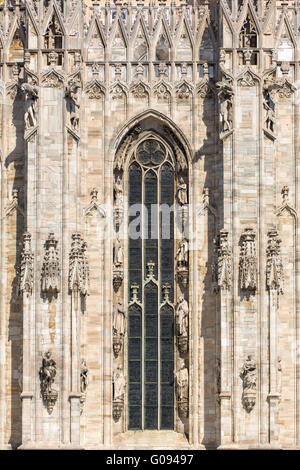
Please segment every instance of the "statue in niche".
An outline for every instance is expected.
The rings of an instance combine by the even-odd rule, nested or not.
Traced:
[[[120,176],[118,176],[115,181],[114,184],[114,198],[116,207],[120,208],[123,204],[123,193],[122,182]]]
[[[249,355],[243,365],[240,375],[243,380],[244,389],[251,390],[255,390],[256,388],[256,364],[251,355]]]
[[[24,83],[21,87],[22,91],[25,93],[26,98],[25,109],[25,113],[24,118],[26,129],[29,129],[36,126],[37,124],[37,106],[38,92],[38,88],[35,86],[28,83]]]
[[[220,97],[220,111],[221,117],[220,115],[221,132],[227,132],[231,130],[232,128],[233,121],[232,112],[232,98],[231,96],[226,94],[222,94]]]
[[[188,241],[185,239],[184,239],[180,241],[177,252],[176,256],[179,269],[181,267],[187,266],[188,264],[188,254],[189,248]]]
[[[70,123],[74,130],[77,131],[79,130],[79,122],[80,100],[80,83],[77,81],[71,81],[69,85],[66,89],[66,96],[69,100],[69,104],[70,108],[69,107],[70,117]]]
[[[113,374],[114,394],[113,398],[115,402],[116,401],[122,401],[124,400],[125,386],[126,384],[124,376],[122,370],[121,366],[119,365]]]
[[[240,373],[240,377],[243,382],[243,394],[242,399],[243,405],[246,411],[250,413],[255,405],[256,401],[256,394],[257,372],[256,363],[250,354],[243,365]]]
[[[188,201],[187,198],[187,185],[184,180],[182,176],[180,176],[178,181],[177,196],[178,203],[183,206],[184,205],[186,205]]]
[[[188,332],[188,320],[189,310],[188,303],[184,298],[183,296],[180,296],[176,307],[176,318],[177,334],[180,336],[187,336]]]
[[[264,97],[263,104],[263,105],[265,112],[265,125],[266,129],[274,133],[275,129],[276,122],[275,105],[275,104],[270,93],[266,90],[265,91],[263,97]]]
[[[81,393],[84,394],[85,394],[87,389],[88,383],[88,370],[87,365],[85,359],[82,359],[81,365],[80,378],[80,385]]]
[[[56,374],[56,363],[51,357],[51,352],[47,351],[45,354],[42,361],[42,366],[40,370],[40,375],[43,386],[43,389],[47,391],[51,391],[52,385],[54,381]]]
[[[57,367],[56,366],[56,362],[52,359],[50,350],[44,354],[42,361],[42,365],[40,369],[39,373],[41,384],[41,392],[43,400],[47,407],[49,414],[53,413],[52,412],[58,396],[58,392],[52,388],[55,379]]]
[[[125,386],[126,384],[122,369],[120,365],[115,370],[113,373],[113,418],[116,423],[120,418],[123,410],[124,404]]]
[[[179,369],[176,374],[176,388],[178,405],[178,409],[180,414],[186,417],[188,416],[188,397],[189,377],[188,370],[185,364],[184,359],[179,359]]]
[[[119,299],[117,304],[115,305],[113,315],[113,333],[118,336],[123,336],[125,332],[125,313],[123,303],[121,299]]]
[[[119,236],[117,236],[114,246],[114,267],[118,268],[123,266],[123,251],[122,246],[119,239]]]

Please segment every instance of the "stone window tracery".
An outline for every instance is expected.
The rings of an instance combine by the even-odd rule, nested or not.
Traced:
[[[173,205],[178,198],[179,181],[187,203],[187,164],[182,162],[182,166],[175,165],[175,159],[181,151],[174,142],[174,150],[154,133],[149,132],[132,148],[126,177],[126,169],[116,170],[115,179],[120,187],[128,186],[128,295],[124,294],[127,299],[126,327],[127,347],[120,347],[115,355],[115,361],[125,364],[126,360],[122,358],[123,351],[127,352],[127,403],[128,417],[127,421],[129,430],[144,430],[175,429],[175,388],[174,371],[176,371],[176,357],[188,353],[187,337],[175,342],[174,337],[177,333],[175,318],[177,314],[177,298],[188,298],[188,287],[186,282],[182,287],[182,279],[177,272],[178,228],[175,223],[177,215]],[[185,201],[179,200],[180,215],[185,208]],[[168,208],[168,215],[163,214],[164,208]],[[119,206],[117,198],[115,198],[115,207]],[[115,298],[120,300],[120,291]],[[135,233],[130,232],[135,226]],[[184,257],[188,260],[187,252]]]

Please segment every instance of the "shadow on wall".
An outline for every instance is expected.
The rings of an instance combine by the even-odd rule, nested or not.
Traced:
[[[10,404],[11,428],[10,430],[9,443],[13,449],[17,448],[22,442],[22,403],[20,397],[22,390],[22,370],[23,316],[23,306],[22,297],[18,295],[18,269],[19,268],[23,234],[26,229],[26,222],[21,212],[17,210],[11,216],[6,219],[7,223],[6,229],[7,233],[5,250],[8,257],[12,259],[16,256],[15,261],[15,266],[8,258],[7,263],[10,268],[8,272],[8,283],[12,277],[11,284],[9,318],[8,327],[8,342],[10,343],[11,389],[11,398],[6,402]],[[24,97],[18,92],[13,104],[12,115],[12,123],[15,129],[16,139],[16,143],[15,147],[7,156],[5,163],[7,177],[8,181],[14,170],[13,184],[12,188],[18,190],[19,207],[24,211],[26,192],[26,182],[24,178],[25,173],[24,130]]]
[[[199,253],[198,269],[200,286],[202,286],[202,298],[199,299],[202,311],[200,334],[203,341],[203,376],[204,380],[203,387],[200,391],[200,401],[203,407],[203,415],[199,416],[199,429],[202,425],[202,444],[208,448],[216,448],[220,442],[220,422],[218,396],[218,362],[220,346],[219,328],[220,318],[217,297],[214,291],[213,276],[212,268],[215,260],[214,253],[214,240],[219,229],[223,227],[224,219],[223,212],[223,162],[218,153],[217,97],[207,94],[203,102],[203,123],[206,128],[206,137],[201,148],[196,152],[194,162],[203,159],[205,176],[204,188],[209,188],[210,199],[209,204],[216,209],[217,218],[209,209],[207,215],[207,226],[198,228],[206,235],[207,243],[207,253]],[[202,222],[198,214],[198,224]]]

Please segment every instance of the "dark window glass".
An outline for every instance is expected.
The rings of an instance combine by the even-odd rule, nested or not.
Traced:
[[[169,297],[171,304],[174,299],[174,213],[169,210],[167,218],[163,217],[164,212],[159,210],[158,203],[173,209],[175,188],[174,171],[171,164],[167,162],[167,153],[165,147],[156,139],[149,139],[138,145],[135,155],[137,162],[133,162],[129,168],[129,205],[144,203],[145,208],[141,230],[145,237],[137,240],[129,240],[129,287],[136,282],[139,287],[139,299],[143,305],[143,310],[137,305],[130,306],[128,313],[128,396],[129,408],[128,413],[129,429],[174,429],[174,308],[166,303],[159,312],[159,293],[161,304],[164,298],[163,285],[169,284]],[[146,282],[152,266],[153,266],[154,281]],[[129,217],[129,223],[136,219],[137,215]],[[142,253],[144,253],[144,266],[142,266]],[[155,282],[160,280],[159,288]]]

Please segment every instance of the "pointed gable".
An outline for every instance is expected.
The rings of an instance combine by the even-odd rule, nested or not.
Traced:
[[[119,61],[122,60],[126,60],[126,43],[123,31],[122,31],[120,22],[118,21],[113,38],[111,46],[111,60],[115,60]]]
[[[88,60],[99,61],[103,61],[104,59],[104,50],[105,50],[102,36],[98,23],[97,24],[96,20],[92,26],[88,41]]]
[[[15,31],[13,38],[10,44],[9,51],[9,61],[12,62],[22,62],[24,59],[24,45],[21,32],[19,26]]]
[[[134,43],[133,52],[133,56],[134,60],[138,61],[142,61],[147,60],[148,56],[148,44],[141,24],[140,24],[137,31],[136,37]]]
[[[281,30],[280,38],[278,46],[278,51],[277,60],[282,61],[292,61],[294,56],[294,46],[292,37],[288,24],[286,20],[284,20]]]
[[[208,23],[206,21],[203,31],[200,43],[200,60],[213,60],[214,54],[214,45],[213,34],[210,27]]]
[[[180,35],[178,40],[176,49],[177,51],[177,60],[189,61],[192,60],[193,56],[192,51],[192,45],[190,37],[185,22],[183,22],[183,24]]]

